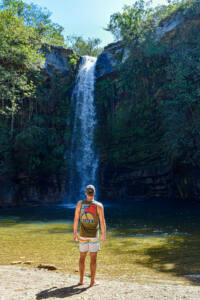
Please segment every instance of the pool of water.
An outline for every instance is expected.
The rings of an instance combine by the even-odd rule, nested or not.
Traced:
[[[97,273],[99,277],[126,280],[169,282],[177,282],[185,284],[199,284],[200,276],[200,203],[193,203],[162,199],[146,201],[124,201],[115,203],[103,200],[107,231],[107,242],[101,246],[98,262],[99,269]],[[56,205],[4,208],[0,208],[0,264],[9,264],[14,260],[20,261],[33,260],[32,267],[40,263],[54,263],[63,271],[72,273],[77,272],[78,246],[73,242],[72,235],[75,204],[61,204]]]
[[[200,228],[200,203],[193,203],[169,200],[161,200],[139,201],[125,201],[114,203],[103,201],[104,207],[104,212],[107,225],[107,228],[111,230],[115,229],[122,230],[122,234],[124,229],[142,229],[146,231],[149,228],[153,229],[154,235],[159,235],[163,233],[173,233],[171,232],[188,233],[199,232]],[[60,222],[73,223],[74,213],[76,204],[70,203],[64,203],[57,205],[47,205],[43,206],[39,205],[31,206],[21,206],[9,208],[0,208],[0,225],[3,225],[5,219],[13,219],[16,223],[25,222]]]

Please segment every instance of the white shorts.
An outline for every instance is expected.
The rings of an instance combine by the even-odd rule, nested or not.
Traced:
[[[98,236],[97,238],[93,238],[81,237],[80,235],[79,240],[79,248],[80,252],[88,252],[86,251],[94,252],[98,252],[100,249],[100,245]]]

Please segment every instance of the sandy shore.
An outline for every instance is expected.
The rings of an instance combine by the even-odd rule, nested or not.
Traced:
[[[184,300],[189,299],[196,300],[200,300],[200,286],[190,286],[162,284],[144,284],[112,281],[100,280],[96,281],[99,285],[89,288],[89,278],[85,277],[85,282],[83,286],[76,286],[79,278],[78,275],[71,275],[54,271],[50,271],[42,269],[21,267],[22,266],[0,266],[0,300],[15,300],[50,299],[63,299],[67,298],[72,299],[80,299],[91,300],[106,299],[113,300],[111,299],[152,300]]]

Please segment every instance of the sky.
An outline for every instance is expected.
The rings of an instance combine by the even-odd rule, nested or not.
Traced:
[[[25,0],[26,3],[33,3],[46,8],[52,13],[51,17],[52,21],[64,27],[64,36],[71,35],[81,35],[84,39],[91,38],[98,38],[102,41],[101,46],[103,47],[110,43],[114,41],[113,37],[111,33],[104,30],[108,23],[112,14],[121,11],[124,5],[130,5],[134,3],[134,0]],[[168,1],[164,0],[153,0],[153,5],[164,4]]]

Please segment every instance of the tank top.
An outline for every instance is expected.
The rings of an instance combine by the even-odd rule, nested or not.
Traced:
[[[98,202],[94,200],[91,201],[83,200],[81,204],[80,215],[80,236],[85,237],[98,237],[99,231],[99,218],[97,212],[97,208]]]

